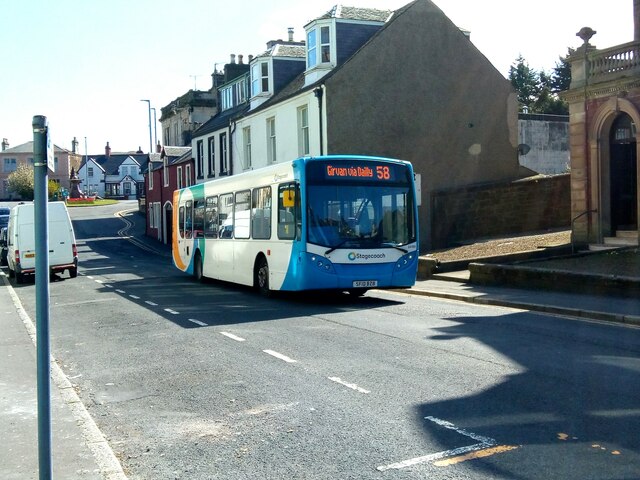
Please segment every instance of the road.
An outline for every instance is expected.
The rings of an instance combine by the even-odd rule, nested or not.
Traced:
[[[114,215],[120,207],[71,209],[80,251],[79,278],[62,278],[50,284],[51,349],[53,354],[121,462],[129,479],[544,479],[619,480],[640,478],[640,329],[374,290],[361,298],[333,294],[283,295],[268,300],[246,288],[216,282],[198,283],[171,266],[168,259],[149,253],[125,239],[124,220]],[[28,283],[15,288],[27,312],[35,319],[35,287]]]

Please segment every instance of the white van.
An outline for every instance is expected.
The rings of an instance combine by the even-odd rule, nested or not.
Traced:
[[[7,236],[9,278],[15,276],[17,283],[23,283],[25,275],[34,274],[36,265],[35,259],[36,251],[35,240],[34,203],[23,203],[11,208]],[[48,202],[48,218],[49,262],[50,274],[67,270],[71,278],[76,278],[78,260],[77,249],[73,227],[66,206],[64,202]]]

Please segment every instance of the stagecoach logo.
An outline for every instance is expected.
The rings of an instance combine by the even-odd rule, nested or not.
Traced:
[[[283,173],[285,174],[275,174],[274,177],[274,182],[277,182],[288,177],[288,173]]]
[[[348,259],[351,261],[359,260],[382,259],[383,259],[387,256],[383,253],[379,253],[365,254],[353,252],[348,253]]]

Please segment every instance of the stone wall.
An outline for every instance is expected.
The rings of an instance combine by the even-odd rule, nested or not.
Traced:
[[[555,115],[525,114],[518,114],[519,143],[527,145],[530,149],[525,155],[519,155],[520,164],[540,174],[551,175],[566,173],[569,171],[570,156],[569,141],[569,116]]]
[[[475,239],[570,227],[570,174],[548,176],[536,176],[506,183],[466,187],[433,193],[430,198],[432,214],[432,249],[444,248]]]

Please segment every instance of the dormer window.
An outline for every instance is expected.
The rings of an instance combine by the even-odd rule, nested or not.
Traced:
[[[253,97],[264,93],[269,93],[269,61],[259,61],[251,66],[251,93]]]
[[[330,30],[330,26],[320,26],[307,32],[307,68],[312,68],[319,64],[327,63],[331,63],[331,51]]]

